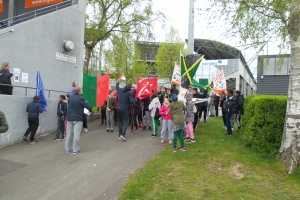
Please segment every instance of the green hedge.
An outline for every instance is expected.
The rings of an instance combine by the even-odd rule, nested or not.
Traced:
[[[245,139],[247,147],[249,147],[259,153],[265,153],[263,154],[273,155],[277,154],[280,147],[284,125],[285,117],[286,113],[287,97],[283,96],[259,95],[253,96],[248,96],[245,100],[244,106],[245,112],[242,118],[242,137]]]

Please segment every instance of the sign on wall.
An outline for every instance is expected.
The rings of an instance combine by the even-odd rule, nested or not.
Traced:
[[[0,13],[3,12],[3,0],[0,0]]]
[[[222,65],[228,65],[228,60],[203,60],[202,63],[203,67],[205,65],[211,65],[215,66]]]
[[[25,8],[29,8],[48,5],[59,3],[64,1],[62,0],[25,0]]]
[[[54,57],[58,60],[61,60],[67,62],[76,63],[76,57],[71,56],[63,54],[56,52],[56,56]]]

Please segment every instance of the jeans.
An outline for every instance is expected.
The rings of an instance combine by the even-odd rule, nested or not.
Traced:
[[[28,117],[28,122],[29,126],[24,135],[26,138],[29,134],[30,133],[31,133],[30,137],[30,141],[34,141],[34,137],[38,128],[39,124],[39,117]]]
[[[80,151],[80,142],[79,144],[80,136],[81,132],[83,123],[82,121],[68,121],[67,126],[67,133],[65,143],[65,149],[66,151],[70,151],[71,149],[71,144],[73,147],[73,152],[77,152]]]
[[[228,134],[232,134],[231,120],[232,114],[233,113],[227,112],[226,113],[226,120],[227,132]]]
[[[106,111],[106,117],[107,129],[109,129],[113,130],[114,124],[114,110],[109,110],[111,111]]]
[[[60,137],[60,132],[62,134],[61,138],[65,137],[64,136],[64,118],[58,117],[58,121],[57,128],[56,137],[54,138],[59,139]]]
[[[145,113],[144,120],[144,124],[143,122],[144,126],[146,126],[148,125],[150,128],[152,125],[152,121],[151,112],[149,111],[143,111],[145,112],[144,115]]]
[[[172,120],[164,120],[163,118],[162,123],[162,128],[161,135],[161,139],[165,139],[166,135],[166,131],[168,131],[168,139],[171,140],[174,138],[172,130]]]
[[[224,126],[226,126],[226,115],[225,108],[222,108],[222,117]]]
[[[129,111],[119,110],[118,109],[117,116],[118,123],[119,129],[119,137],[120,135],[124,136],[126,135],[126,131],[129,123]]]

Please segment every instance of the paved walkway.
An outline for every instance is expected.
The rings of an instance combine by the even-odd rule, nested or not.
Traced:
[[[152,138],[150,130],[140,131],[138,135],[131,134],[127,134],[127,142],[118,139],[117,129],[112,133],[106,133],[106,126],[100,126],[99,120],[88,123],[89,129],[88,133],[82,133],[80,142],[82,152],[76,155],[64,153],[64,141],[53,142],[54,134],[39,138],[37,143],[33,145],[23,142],[15,145],[0,149],[0,200],[26,199],[35,200],[49,199],[58,200],[68,199],[80,200],[99,199],[103,200],[108,199],[117,199],[122,187],[126,182],[129,175],[133,173],[161,151],[168,144],[160,145],[160,137]]]

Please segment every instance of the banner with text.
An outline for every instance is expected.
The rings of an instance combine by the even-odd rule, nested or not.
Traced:
[[[172,78],[172,84],[180,85],[181,81],[181,71],[180,66],[176,63],[175,62]]]
[[[3,11],[3,0],[0,0],[0,13],[4,12]]]
[[[49,5],[63,2],[63,0],[25,0],[25,8],[29,8],[41,6]]]

